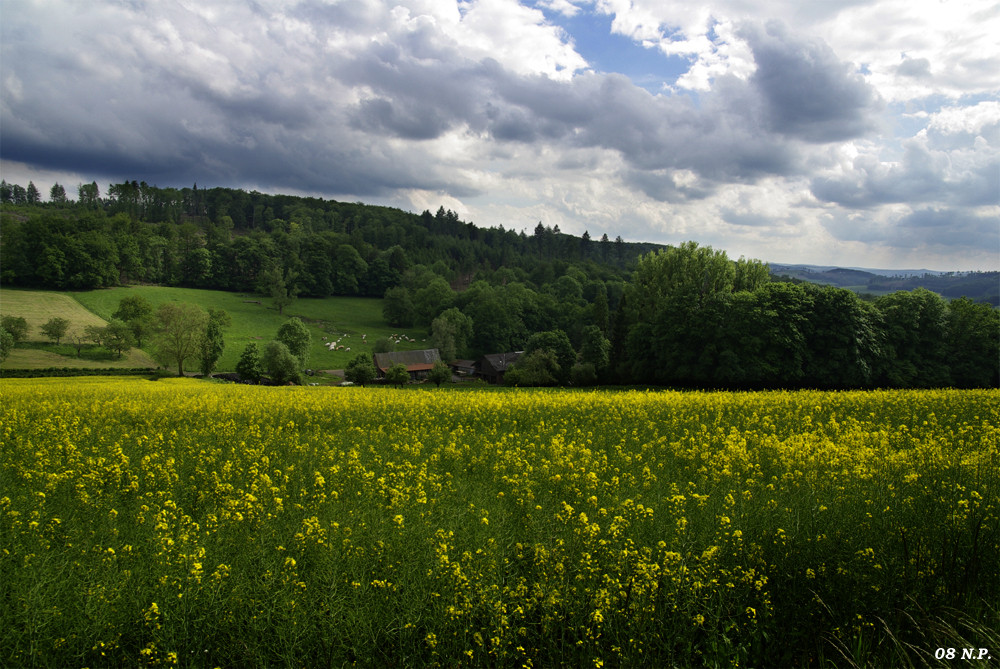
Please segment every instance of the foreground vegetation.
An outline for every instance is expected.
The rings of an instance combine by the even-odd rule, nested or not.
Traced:
[[[0,664],[50,666],[427,666],[934,666],[937,648],[985,647],[1000,655],[1000,527],[1000,394],[996,390],[855,392],[681,393],[514,390],[457,391],[240,387],[176,379],[4,380],[0,481]]]

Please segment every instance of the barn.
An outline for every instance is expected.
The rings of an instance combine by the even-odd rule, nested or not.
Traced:
[[[509,367],[515,364],[522,355],[524,351],[511,352],[492,354],[486,354],[476,362],[476,372],[479,377],[492,384],[502,384],[504,375]]]
[[[403,364],[407,369],[411,380],[420,380],[425,378],[435,362],[441,361],[439,349],[431,349],[378,353],[373,354],[374,364],[376,368],[377,378],[384,378],[386,371],[391,367],[397,364]]]

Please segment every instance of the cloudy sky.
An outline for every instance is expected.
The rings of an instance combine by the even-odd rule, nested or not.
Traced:
[[[283,0],[5,0],[0,11],[0,167],[8,183],[34,182],[45,195],[56,180],[73,193],[78,182],[138,180],[161,186],[224,186],[386,204],[417,212],[443,205],[479,225],[531,230],[539,220],[571,233],[670,243],[690,240],[761,260],[885,268],[1000,269],[1000,4],[993,0],[586,0]]]

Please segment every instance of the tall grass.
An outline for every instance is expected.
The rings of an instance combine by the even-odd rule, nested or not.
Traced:
[[[171,380],[3,380],[0,542],[0,664],[58,666],[182,664],[189,666],[799,666],[916,667],[949,665],[933,658],[936,648],[965,645],[998,649],[1000,458],[1000,393],[992,391],[689,393],[535,391],[414,393],[389,389],[248,388]]]

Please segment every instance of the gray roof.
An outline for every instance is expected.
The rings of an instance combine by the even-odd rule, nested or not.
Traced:
[[[376,366],[383,371],[396,364],[403,364],[408,368],[429,369],[435,362],[440,361],[439,349],[426,349],[424,350],[417,350],[381,353],[375,353],[374,356]]]
[[[523,353],[523,351],[510,352],[491,354],[485,354],[478,364],[481,371],[485,367],[496,372],[505,372],[508,367],[516,363]]]

